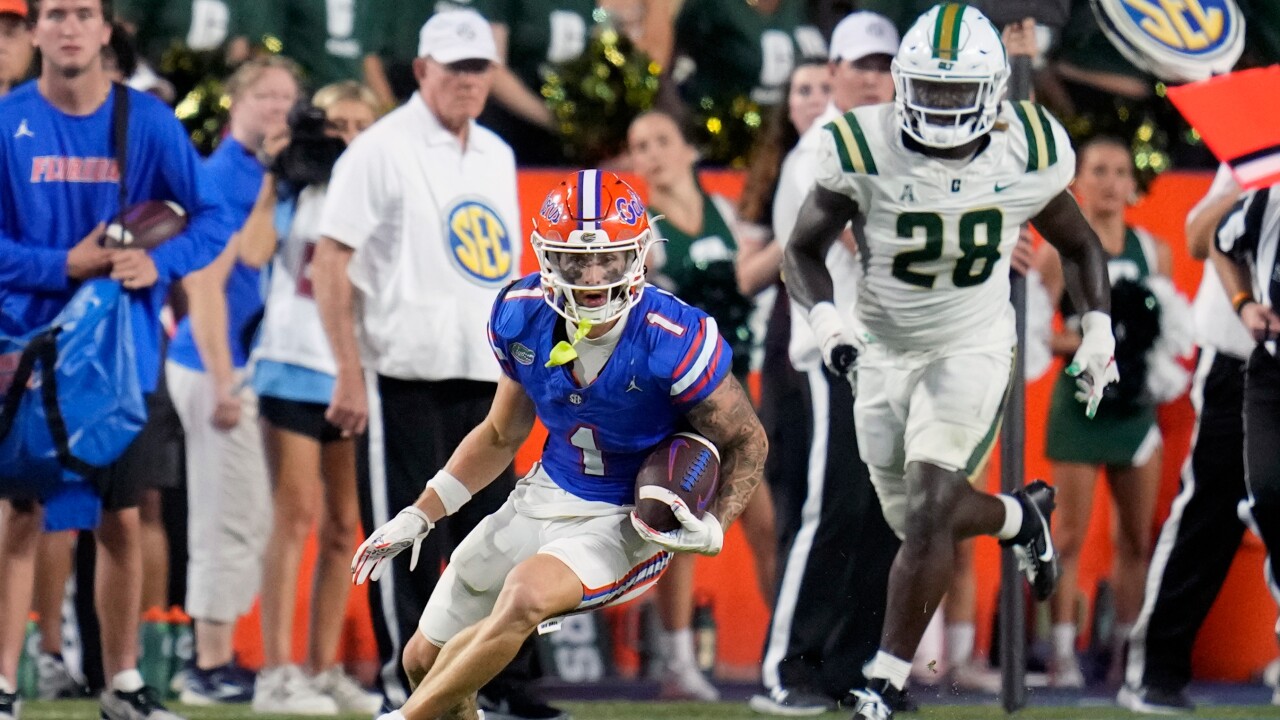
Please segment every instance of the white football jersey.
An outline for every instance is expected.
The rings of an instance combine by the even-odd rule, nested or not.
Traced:
[[[936,159],[906,148],[892,103],[856,108],[825,126],[816,183],[854,199],[865,221],[864,244],[860,249],[861,278],[856,306],[857,318],[875,340],[894,350],[929,350],[977,342],[990,343],[1003,329],[1011,346],[1014,341],[1013,311],[1009,299],[1010,254],[1017,241],[1020,226],[1038,213],[1070,183],[1076,162],[1067,132],[1047,111],[1032,102],[1004,102],[989,144],[977,156],[965,161]]]

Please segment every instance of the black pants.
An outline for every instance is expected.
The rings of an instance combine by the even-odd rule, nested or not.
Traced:
[[[888,575],[900,543],[885,521],[866,466],[860,459],[854,426],[852,392],[846,381],[818,368],[807,373],[798,394],[809,411],[798,420],[778,428],[804,432],[805,463],[783,468],[780,476],[770,478],[779,509],[781,577],[766,642],[762,671],[765,687],[804,688],[838,699],[865,682],[861,667],[876,654],[883,625]]]
[[[1183,468],[1180,490],[1160,533],[1150,565],[1142,610],[1131,634],[1125,679],[1134,688],[1156,688],[1173,691],[1183,689],[1191,678],[1191,654],[1196,635],[1221,589],[1246,527],[1238,516],[1238,504],[1246,498],[1243,424],[1244,362],[1207,348],[1201,351],[1191,392],[1200,405],[1188,463]],[[1269,447],[1275,460],[1275,449],[1280,442],[1280,426],[1273,424]]]
[[[1273,597],[1279,597],[1274,575],[1273,558],[1280,549],[1280,360],[1261,345],[1251,355],[1246,369],[1244,413],[1245,478],[1254,530],[1259,534],[1267,550],[1267,580]]]
[[[415,501],[431,477],[441,468],[464,437],[487,416],[497,384],[465,380],[415,381],[378,376],[381,413],[371,413],[369,430],[358,447],[359,498],[362,523],[368,533],[390,520],[399,510]],[[380,657],[379,687],[394,706],[402,706],[410,690],[401,662],[404,646],[416,631],[421,614],[452,551],[479,521],[503,505],[515,484],[513,468],[508,469],[455,514],[440,521],[424,541],[416,571],[409,572],[410,553],[402,553],[393,560],[391,572],[369,588],[371,614]],[[514,663],[496,680],[517,681],[509,675],[528,677],[533,656],[528,642]]]

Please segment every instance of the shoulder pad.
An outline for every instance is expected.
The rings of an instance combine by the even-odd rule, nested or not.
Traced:
[[[1040,104],[1024,100],[1010,102],[1026,136],[1027,152],[1026,172],[1035,172],[1044,170],[1055,164],[1058,159],[1057,143],[1054,131],[1054,122]]]
[[[864,132],[854,112],[849,111],[825,125],[824,129],[832,135],[843,172],[873,175],[877,174],[877,168]]]
[[[495,300],[490,321],[490,330],[499,337],[511,338],[519,335],[526,325],[531,314],[542,306],[542,290],[536,284],[536,276],[534,286],[530,288],[527,277],[509,283],[499,292]]]

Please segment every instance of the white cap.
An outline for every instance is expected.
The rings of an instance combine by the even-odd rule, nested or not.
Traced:
[[[851,14],[842,19],[834,29],[830,44],[829,60],[834,61],[853,61],[874,54],[896,55],[899,45],[899,35],[891,21],[879,14],[868,11],[859,11]]]
[[[497,62],[498,57],[492,30],[488,22],[477,11],[466,9],[437,12],[423,26],[420,31],[418,57],[430,57],[443,64],[448,64],[464,60],[481,59]]]

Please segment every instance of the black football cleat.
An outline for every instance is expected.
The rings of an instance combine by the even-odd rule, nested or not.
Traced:
[[[1015,537],[1000,543],[1005,546],[1011,547],[1017,559],[1019,567],[1026,577],[1037,601],[1045,601],[1053,594],[1059,574],[1058,557],[1051,539],[1050,517],[1055,507],[1056,490],[1042,480],[1036,480],[1011,494],[1022,504],[1024,514],[1021,528]]]

